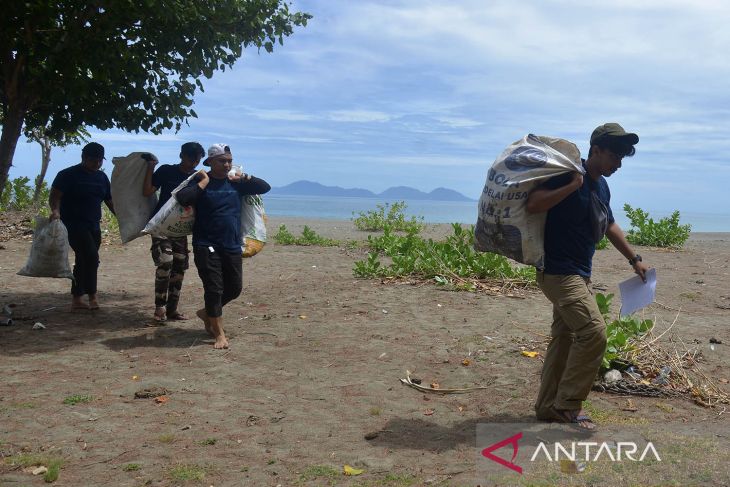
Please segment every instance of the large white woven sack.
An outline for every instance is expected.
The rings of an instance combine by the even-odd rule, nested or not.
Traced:
[[[530,191],[556,175],[568,172],[577,172],[584,173],[579,150],[576,145],[563,139],[529,134],[507,147],[496,159],[489,170],[479,203],[474,245],[476,250],[500,254],[519,262],[542,268],[544,263],[544,232],[546,213],[529,214],[526,210],[526,204]]]
[[[37,277],[67,278],[72,279],[73,275],[68,261],[69,247],[67,230],[63,223],[57,219],[49,222],[48,218],[40,215],[35,217],[35,225],[30,254],[26,264],[17,274],[22,276]]]
[[[111,180],[111,191],[119,227],[121,242],[126,243],[140,236],[148,221],[158,201],[156,193],[148,197],[143,196],[143,184],[148,165],[147,161],[141,157],[144,152],[134,152],[125,157],[114,157],[112,161],[114,165]]]
[[[147,223],[142,232],[157,237],[179,237],[191,235],[195,218],[194,206],[184,206],[179,203],[175,196],[179,190],[187,186],[197,173],[193,173],[174,190],[170,198]]]
[[[262,199],[260,195],[248,195],[243,197],[241,213],[241,235],[243,236],[242,257],[251,257],[261,251],[267,239],[266,224],[266,217]]]

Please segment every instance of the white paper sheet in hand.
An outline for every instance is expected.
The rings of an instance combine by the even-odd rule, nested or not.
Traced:
[[[638,275],[619,283],[622,304],[620,312],[620,316],[627,316],[644,307],[652,303],[655,299],[656,283],[656,269],[652,268],[646,272],[646,283],[644,283]]]

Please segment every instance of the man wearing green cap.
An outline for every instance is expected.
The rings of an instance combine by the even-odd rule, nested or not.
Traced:
[[[537,270],[537,281],[540,288],[553,305],[553,321],[551,329],[551,341],[548,347],[542,372],[540,388],[535,408],[538,419],[573,423],[586,430],[595,430],[595,425],[580,407],[588,395],[599,370],[606,347],[606,325],[589,287],[595,245],[605,235],[644,281],[648,268],[627,241],[621,229],[614,220],[610,206],[610,192],[605,178],[610,177],[621,167],[622,159],[634,155],[639,138],[636,134],[626,132],[618,123],[607,123],[596,128],[591,135],[588,157],[583,163],[584,174],[577,172],[556,176],[530,193],[527,203],[527,211],[531,213],[547,212],[544,247],[545,253],[545,267]]]

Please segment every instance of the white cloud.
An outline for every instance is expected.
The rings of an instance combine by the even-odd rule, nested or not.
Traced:
[[[327,117],[330,120],[337,122],[367,123],[372,122],[386,122],[393,118],[390,114],[378,111],[368,110],[340,110],[330,112]]]

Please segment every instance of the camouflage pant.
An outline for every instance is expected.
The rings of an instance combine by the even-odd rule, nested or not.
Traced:
[[[155,307],[167,307],[167,314],[170,315],[177,310],[184,274],[189,265],[187,237],[167,238],[160,238],[152,237],[151,253],[154,262],[157,267],[155,277]]]

